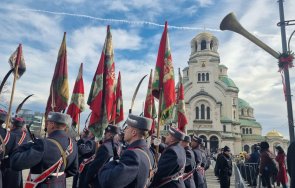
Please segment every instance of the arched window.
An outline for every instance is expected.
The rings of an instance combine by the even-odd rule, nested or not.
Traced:
[[[252,134],[252,128],[249,129],[249,134]]]
[[[201,42],[201,50],[205,50],[206,48],[206,42],[207,41],[203,40]]]
[[[210,49],[213,50],[213,44],[214,44],[212,40],[210,43]]]
[[[244,116],[244,111],[245,110],[241,109],[241,115]]]
[[[201,106],[201,119],[205,119],[205,105],[203,103]]]
[[[209,81],[209,73],[206,73],[206,81]]]
[[[245,134],[245,128],[242,128],[242,134]]]
[[[226,132],[226,125],[223,125],[223,132]]]
[[[198,49],[198,44],[199,43],[195,42],[195,51],[199,50]]]
[[[202,73],[202,81],[205,81],[205,73]]]
[[[248,129],[247,127],[246,130],[246,134],[249,134]]]
[[[206,110],[207,119],[210,119],[210,107],[207,107]]]
[[[201,81],[201,73],[198,73],[198,81]]]
[[[196,107],[196,119],[199,119],[199,107]]]

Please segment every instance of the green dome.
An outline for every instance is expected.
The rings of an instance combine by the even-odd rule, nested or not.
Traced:
[[[244,100],[240,98],[238,98],[239,108],[239,109],[246,108],[251,108],[249,104],[249,103]]]
[[[238,89],[233,80],[231,79],[227,76],[220,76],[219,78],[226,86]]]
[[[220,68],[224,68],[229,69],[224,65],[220,64],[219,67]]]

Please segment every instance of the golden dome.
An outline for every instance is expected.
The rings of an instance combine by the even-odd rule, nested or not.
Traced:
[[[273,130],[269,132],[265,135],[268,137],[283,137],[283,135],[277,131],[275,130]]]

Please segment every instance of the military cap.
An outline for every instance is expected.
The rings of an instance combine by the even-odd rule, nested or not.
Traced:
[[[191,141],[191,137],[187,135],[185,135],[183,141],[188,142],[190,143]]]
[[[133,127],[136,128],[143,130],[148,131],[151,129],[152,121],[152,119],[144,117],[131,114],[130,113],[126,121],[128,125]]]
[[[185,134],[179,130],[172,127],[170,127],[169,130],[169,134],[170,134],[174,137],[180,140],[184,140]]]
[[[13,118],[12,119],[12,124],[17,127],[22,127],[23,126],[25,122],[23,118],[19,117],[15,117]]]
[[[1,121],[5,122],[7,117],[7,112],[1,109],[0,110],[0,121]]]
[[[195,135],[193,135],[192,140],[193,141],[198,143],[201,144],[203,143],[203,139],[198,137]]]
[[[114,125],[110,124],[105,128],[105,132],[109,132],[115,134],[119,134],[120,130],[118,129],[120,128]]]
[[[47,120],[53,122],[61,124],[69,125],[71,121],[71,117],[67,114],[65,114],[58,112],[49,112]]]

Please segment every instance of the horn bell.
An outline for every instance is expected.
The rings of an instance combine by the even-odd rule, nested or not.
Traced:
[[[243,36],[258,46],[263,49],[274,57],[278,59],[279,55],[279,54],[267,45],[250,33],[239,23],[234,14],[235,13],[230,13],[224,17],[220,25],[220,30],[229,30],[237,33]]]

